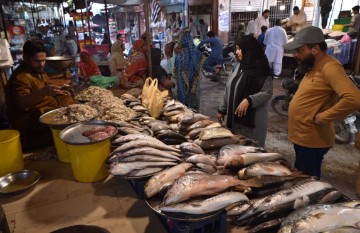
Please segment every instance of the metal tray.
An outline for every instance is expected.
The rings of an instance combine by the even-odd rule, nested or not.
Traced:
[[[39,180],[41,176],[37,171],[31,170],[23,170],[17,172],[11,173],[4,176],[0,177],[0,194],[15,194],[23,192],[29,189],[36,184]]]
[[[57,118],[56,117],[57,114],[62,111],[66,110],[66,107],[62,107],[48,112],[42,115],[41,115],[39,119],[41,123],[45,124],[52,128],[59,129],[63,129],[75,123],[73,123]]]
[[[104,141],[113,137],[118,133],[117,127],[113,124],[107,122],[101,121],[85,121],[87,122],[76,123],[65,128],[60,134],[60,139],[67,144],[76,145],[88,145]],[[97,126],[111,126],[115,128],[116,129],[114,133],[108,137],[101,140],[100,141],[92,142],[87,137],[83,136],[82,135],[83,132]]]
[[[157,195],[149,199],[145,199],[145,200],[147,204],[153,211],[162,216],[176,221],[194,222],[198,222],[206,220],[215,216],[221,213],[224,209],[221,209],[217,211],[205,214],[193,215],[195,214],[177,213],[166,213],[159,211],[159,207],[162,202],[163,198],[158,193]]]

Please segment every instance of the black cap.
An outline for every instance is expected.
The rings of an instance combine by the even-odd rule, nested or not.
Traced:
[[[296,33],[294,38],[293,41],[283,46],[285,49],[289,50],[293,50],[299,48],[304,45],[307,44],[315,44],[320,43],[325,41],[325,38],[323,33],[321,29],[313,26],[310,26],[303,29]]]

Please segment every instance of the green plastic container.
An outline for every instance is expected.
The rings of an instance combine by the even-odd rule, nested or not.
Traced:
[[[334,24],[342,24],[342,25],[346,24],[350,24],[351,21],[351,17],[347,18],[343,18],[337,19],[334,20]]]

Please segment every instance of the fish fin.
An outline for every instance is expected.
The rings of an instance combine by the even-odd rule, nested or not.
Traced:
[[[261,182],[260,178],[258,177],[254,177],[247,180],[241,181],[240,180],[240,184],[243,185],[250,187],[261,187],[264,185]]]
[[[324,213],[316,213],[318,214],[310,215],[313,217],[317,219],[320,219],[321,217],[327,215]]]

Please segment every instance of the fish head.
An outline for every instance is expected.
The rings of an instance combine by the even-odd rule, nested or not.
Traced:
[[[292,231],[292,226],[291,225],[287,225],[282,227],[281,227],[277,233],[291,233]]]

